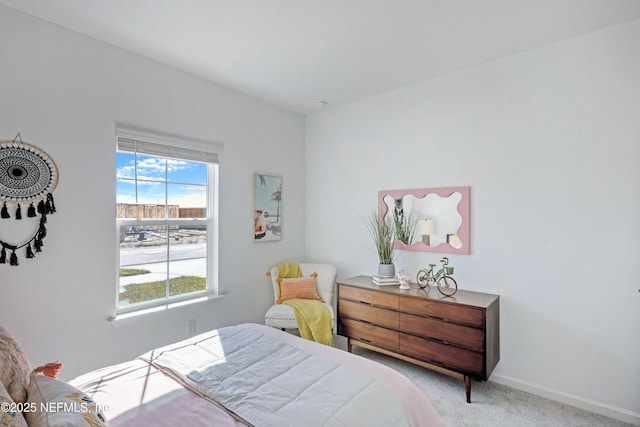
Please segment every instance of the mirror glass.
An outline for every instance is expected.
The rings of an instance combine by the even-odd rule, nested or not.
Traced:
[[[399,225],[404,232],[399,233],[396,243],[396,249],[466,254],[470,254],[469,235],[469,187],[450,187],[444,188],[380,191],[378,205],[380,218],[390,214],[398,229]]]

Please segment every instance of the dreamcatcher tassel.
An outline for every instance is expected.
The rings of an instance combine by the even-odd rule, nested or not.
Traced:
[[[4,264],[5,262],[6,264],[6,251],[4,246],[3,244],[2,249],[0,252],[0,263]]]
[[[18,204],[16,210],[15,215],[15,219],[17,220],[21,220],[22,218],[21,208],[20,204]]]
[[[44,200],[40,200],[37,207],[37,212],[42,215],[41,221],[41,225],[44,221],[46,224],[46,216],[48,212],[47,212],[49,208],[46,206],[51,204],[48,201],[46,204]]]
[[[6,203],[5,201],[2,208],[0,215],[1,217],[7,219],[5,218],[10,218],[10,215],[7,208]]]
[[[50,192],[47,195],[47,200],[45,206],[47,215],[48,214],[52,214],[56,212],[53,196]]]
[[[13,266],[17,266],[18,264],[18,259],[14,249],[10,257],[10,265]]]
[[[26,258],[34,258],[34,254],[32,250],[31,245],[29,242],[26,247]]]
[[[45,238],[47,233],[47,230],[44,224],[44,222],[47,222],[43,219],[45,218],[44,216],[42,220],[41,218],[41,221],[39,229],[37,233],[37,237],[41,240]]]
[[[27,210],[27,216],[30,217],[34,217],[37,215],[36,210],[32,202]]]
[[[41,239],[38,237],[36,237],[34,241],[34,247],[36,252],[40,252],[43,250],[41,249],[43,245],[42,239]]]

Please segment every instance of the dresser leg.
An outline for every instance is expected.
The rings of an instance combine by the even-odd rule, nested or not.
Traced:
[[[349,338],[347,338],[347,350],[350,354],[352,352],[352,348],[351,339]]]
[[[471,377],[467,375],[464,375],[465,389],[466,393],[466,397],[467,403],[471,403],[470,397],[471,393]]]

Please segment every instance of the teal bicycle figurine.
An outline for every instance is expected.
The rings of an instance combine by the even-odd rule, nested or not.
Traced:
[[[457,291],[457,282],[451,276],[455,268],[447,266],[449,261],[447,257],[443,257],[441,260],[443,267],[434,274],[434,270],[435,264],[429,264],[429,269],[422,269],[417,272],[417,283],[420,288],[424,289],[434,284],[436,284],[440,293],[446,296],[453,296]]]

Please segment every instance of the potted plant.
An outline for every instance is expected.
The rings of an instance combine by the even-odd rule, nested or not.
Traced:
[[[393,220],[388,217],[380,218],[375,208],[364,221],[375,245],[379,260],[378,275],[383,276],[395,276],[394,256],[395,250],[394,241],[395,243],[395,232]]]

